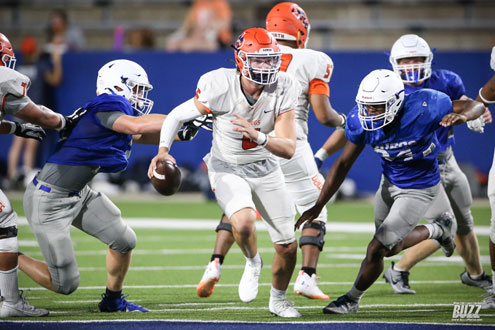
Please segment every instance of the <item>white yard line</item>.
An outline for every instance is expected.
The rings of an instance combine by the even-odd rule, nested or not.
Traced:
[[[125,218],[125,221],[133,228],[156,229],[191,229],[195,230],[202,229],[209,229],[213,230],[217,227],[219,220],[186,219],[164,219],[142,218]],[[375,227],[373,223],[363,223],[337,222],[329,221],[326,226],[327,232],[356,233],[374,233]],[[477,235],[488,236],[489,234],[489,226],[476,226],[475,231]],[[261,221],[257,221],[256,226],[258,231],[268,231]],[[27,221],[25,217],[19,217],[19,225],[28,225]]]

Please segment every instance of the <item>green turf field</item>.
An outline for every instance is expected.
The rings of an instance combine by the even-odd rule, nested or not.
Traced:
[[[138,319],[285,321],[271,315],[268,310],[268,302],[271,277],[270,266],[274,249],[266,231],[258,233],[260,253],[265,265],[261,274],[259,295],[256,300],[248,304],[240,302],[237,292],[237,284],[241,277],[245,260],[236,245],[225,260],[220,281],[210,298],[197,298],[195,288],[209,260],[215,239],[214,230],[155,229],[135,229],[138,237],[138,243],[126,281],[124,293],[128,295],[130,300],[151,309],[153,313],[105,314],[97,313],[97,303],[105,285],[105,259],[106,247],[94,238],[73,229],[72,235],[81,273],[80,289],[68,296],[59,295],[40,288],[24,274],[20,273],[20,287],[29,288],[29,299],[32,304],[52,311],[49,320],[103,320],[129,318]],[[380,278],[368,291],[362,300],[359,313],[344,316],[323,314],[322,309],[329,301],[314,301],[294,295],[290,285],[288,296],[303,315],[302,321],[349,321],[426,322],[452,322],[453,302],[481,302],[483,293],[481,289],[468,287],[460,283],[459,275],[465,268],[456,253],[451,260],[443,258],[440,251],[431,259],[421,263],[413,269],[410,278],[412,287],[417,291],[416,295],[394,295],[391,287]],[[320,278],[320,288],[334,299],[348,291],[351,287],[372,234],[327,232],[326,245],[320,257],[318,272]],[[140,201],[116,201],[125,218],[185,218],[218,219],[221,213],[215,203],[166,202],[153,198]],[[371,222],[373,218],[372,204],[365,202],[339,202],[329,207],[329,221],[348,222]],[[20,250],[36,258],[42,258],[33,235],[28,226],[21,226],[19,232]],[[490,211],[487,202],[473,208],[474,221],[481,226],[489,226]],[[484,269],[489,273],[488,236],[478,236]],[[481,321],[465,321],[471,324],[495,324],[495,311],[480,311]],[[21,201],[17,198],[12,198],[12,205],[23,216]],[[301,256],[299,252],[296,272],[300,267]],[[390,260],[385,260],[385,267],[390,266]]]

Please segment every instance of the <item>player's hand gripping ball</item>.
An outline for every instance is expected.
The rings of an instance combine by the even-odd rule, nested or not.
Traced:
[[[181,173],[179,168],[175,164],[170,161],[162,161],[157,162],[156,167],[153,171],[153,175],[151,181],[154,187],[159,193],[163,195],[168,196],[175,194],[178,190],[181,184]]]

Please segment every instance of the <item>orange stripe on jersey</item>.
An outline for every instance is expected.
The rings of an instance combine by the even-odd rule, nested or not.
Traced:
[[[290,109],[289,109],[282,112],[280,112],[278,116],[282,115],[291,111],[294,111],[294,108]]]
[[[201,105],[205,110],[206,112],[207,110],[207,113],[211,114],[212,113],[210,109],[209,109],[204,105],[200,102],[198,100],[199,105],[200,103]],[[198,98],[196,97],[195,97],[196,99]]]
[[[319,79],[313,79],[310,83],[309,85],[308,94],[310,94],[326,95],[328,98],[330,95],[329,85],[325,82]]]

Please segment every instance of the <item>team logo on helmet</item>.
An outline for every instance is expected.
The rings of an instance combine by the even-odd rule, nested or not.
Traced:
[[[243,32],[238,38],[234,45],[234,48],[237,50],[241,48],[244,44],[245,41],[244,36],[245,32]]]
[[[296,19],[300,20],[305,27],[306,28],[308,28],[309,24],[309,21],[304,11],[300,8],[293,6],[291,12],[292,10],[292,14],[296,17]]]

